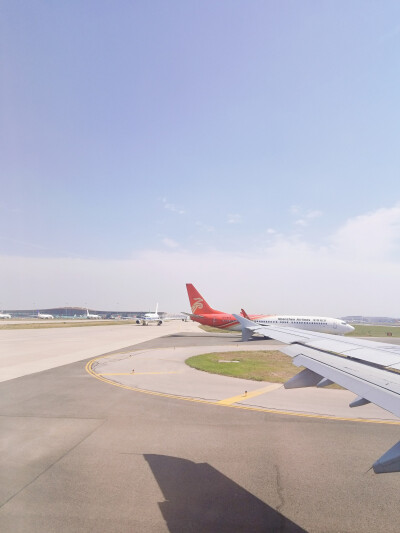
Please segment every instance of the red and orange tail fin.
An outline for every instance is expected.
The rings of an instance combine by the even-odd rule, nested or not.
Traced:
[[[244,309],[241,309],[241,315],[245,318],[249,320],[251,320],[250,317],[249,317]]]
[[[191,309],[193,314],[197,314],[201,315],[208,314],[223,314],[223,312],[215,310],[209,306],[205,300],[192,284],[187,283],[186,286],[189,298]]]

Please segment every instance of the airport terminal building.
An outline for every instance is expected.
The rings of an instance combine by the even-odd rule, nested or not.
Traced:
[[[99,310],[88,308],[66,306],[68,307],[33,309],[9,310],[4,310],[4,312],[11,314],[13,318],[37,318],[38,313],[51,315],[55,318],[74,319],[86,318],[87,309],[92,314],[96,314],[105,319],[112,319],[116,318],[123,319],[133,319],[149,311],[148,310],[128,311]],[[167,313],[159,312],[160,316],[163,316]]]

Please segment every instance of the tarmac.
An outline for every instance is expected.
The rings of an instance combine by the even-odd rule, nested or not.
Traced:
[[[159,326],[153,324],[146,326],[129,324],[117,325],[92,325],[76,327],[0,330],[0,382],[70,363],[112,351],[124,346],[141,343],[160,336],[172,334],[179,331],[198,331],[197,326],[191,322],[171,321]]]
[[[390,421],[400,425],[400,419],[372,403],[360,409],[349,408],[349,404],[356,396],[347,390],[324,389],[314,387],[286,390],[282,384],[252,381],[201,372],[192,368],[184,363],[187,358],[205,353],[204,346],[173,346],[143,350],[135,349],[93,359],[85,368],[94,377],[109,384],[131,390],[162,395],[189,401],[197,401],[231,407],[263,410],[285,414],[314,417],[341,418],[352,420]],[[219,344],[207,344],[207,353],[246,350],[280,350],[275,341],[256,340],[246,343],[238,342],[238,336],[227,335],[223,340],[224,345]],[[213,337],[205,337],[209,343]]]
[[[372,463],[399,439],[400,427],[391,420],[361,421],[297,415],[311,412],[299,399],[291,404],[291,415],[279,413],[283,394],[292,392],[277,388],[250,398],[240,397],[243,393],[242,380],[209,375],[189,369],[183,363],[185,350],[211,351],[240,344],[234,335],[202,333],[193,323],[179,323],[157,327],[106,326],[107,333],[100,335],[98,331],[101,327],[44,330],[48,335],[30,337],[31,330],[19,330],[25,349],[20,348],[15,366],[21,371],[26,361],[32,373],[0,383],[0,473],[0,530],[5,533],[34,532],[184,532],[355,532],[398,531],[398,498],[400,479],[399,474],[375,475],[369,469]],[[334,393],[335,416],[347,406],[347,391],[323,390],[317,393]],[[2,331],[0,337],[2,352],[0,370],[12,359],[9,336]],[[246,382],[248,394],[269,384]],[[276,346],[275,341],[263,340],[256,344],[266,349]],[[123,376],[110,376],[113,370],[124,370]],[[154,337],[137,343],[140,335]],[[53,366],[43,371],[44,361]],[[97,341],[92,338],[92,330],[98,334]],[[33,352],[40,359],[36,366]]]

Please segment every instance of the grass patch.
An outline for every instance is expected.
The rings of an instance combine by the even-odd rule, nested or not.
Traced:
[[[184,362],[192,368],[210,373],[256,381],[264,381],[272,383],[284,383],[292,377],[299,373],[305,367],[297,367],[293,365],[292,358],[277,350],[262,350],[258,351],[247,351],[225,352],[209,353],[191,357]],[[341,389],[343,388],[335,383],[324,388],[331,389]],[[228,361],[239,361],[237,362],[226,362]]]
[[[400,337],[400,327],[381,326],[371,325],[353,325],[355,330],[345,336],[358,337],[391,337]],[[391,333],[391,335],[387,335],[387,333]]]
[[[283,383],[299,372],[299,368],[294,366],[290,357],[276,350],[267,351],[239,351],[231,352],[209,353],[191,357],[185,361],[190,367],[211,373],[257,381],[265,381],[275,383]],[[224,361],[239,361],[238,363],[232,362],[221,362]]]
[[[41,322],[23,323],[25,322],[10,324],[4,323],[0,325],[0,330],[10,330],[33,329],[65,328],[68,327],[83,327],[104,326],[127,325],[131,325],[137,323],[134,321],[126,321],[104,320],[96,320],[94,321],[88,320],[84,322],[82,321],[76,321],[54,322],[47,320],[45,322]]]

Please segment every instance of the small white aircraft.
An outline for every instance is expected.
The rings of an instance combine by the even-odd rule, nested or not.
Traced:
[[[0,319],[11,319],[11,315],[10,314],[1,312],[0,315]]]
[[[138,318],[136,321],[137,324],[148,325],[148,322],[157,322],[157,326],[162,324],[162,319],[158,313],[158,303],[157,303],[155,312],[154,313],[150,312],[146,313]]]
[[[93,314],[89,313],[89,312],[88,308],[87,311],[86,318],[89,319],[99,319],[103,318],[101,316],[97,314]]]
[[[40,313],[38,310],[37,318],[40,319],[54,319],[54,316],[50,314]]]

